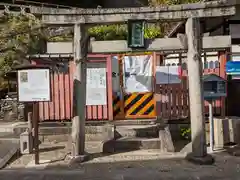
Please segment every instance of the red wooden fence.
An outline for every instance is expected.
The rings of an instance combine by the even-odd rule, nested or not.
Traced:
[[[39,102],[39,108],[40,120],[42,121],[61,120],[65,121],[66,120],[70,120],[73,116],[73,75],[75,70],[75,66],[72,57],[62,57],[64,56],[56,57],[51,57],[47,58],[43,55],[38,58],[35,57],[32,61],[32,63],[37,64],[46,64],[50,66],[52,70],[51,73],[51,93],[52,102]],[[107,73],[106,77],[107,83],[107,105],[92,105],[86,107],[86,120],[105,120],[112,119],[112,87],[111,57],[104,55],[88,55],[88,63],[95,62],[106,63],[106,67]]]
[[[181,84],[158,85],[156,85],[155,91],[155,95],[157,107],[157,115],[158,117],[163,119],[170,120],[185,119],[189,117],[189,100],[187,80],[187,71],[183,69],[182,74],[182,80]],[[215,66],[212,68],[207,68],[203,70],[203,74],[215,74],[220,76],[226,79],[225,69],[225,65],[227,58],[226,54],[225,52],[221,52],[219,53],[219,57],[218,61],[216,58]],[[220,99],[213,102],[213,112],[215,116],[225,116],[225,97]],[[156,63],[157,65],[161,65],[163,61],[163,57],[156,57],[157,61]],[[208,114],[208,103],[209,102],[205,101],[205,113]]]
[[[32,62],[36,64],[49,64],[52,68],[51,81],[52,97],[52,101],[50,102],[39,103],[40,120],[44,121],[59,120],[57,121],[71,120],[73,113],[73,76],[75,67],[71,56],[68,57],[64,56],[54,57],[43,55],[39,55],[41,56],[32,58]],[[187,74],[186,70],[183,70],[182,84],[166,85],[156,85],[155,90],[155,98],[157,102],[157,116],[162,119],[175,120],[189,117],[189,104],[187,80]],[[90,63],[93,62],[99,62],[106,63],[107,67],[107,105],[87,106],[86,109],[86,116],[87,120],[113,120],[112,97],[112,80],[111,59],[111,55],[89,55],[88,59]],[[219,64],[213,68],[204,69],[204,74],[214,73],[226,79],[225,69],[225,65],[227,57],[225,52],[221,52],[219,55]],[[214,114],[224,116],[225,114],[225,98],[221,98],[220,100],[216,100],[213,104],[214,109],[213,110]],[[161,65],[162,59],[158,57],[156,60],[156,65]],[[205,101],[205,112],[208,113],[208,105]]]

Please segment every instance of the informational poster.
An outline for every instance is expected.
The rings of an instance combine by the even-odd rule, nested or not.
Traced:
[[[181,82],[181,79],[179,79],[179,66],[157,66],[156,69],[156,84],[176,84]]]
[[[106,64],[104,63],[89,63],[87,67],[87,81],[86,96],[87,94],[86,101],[86,105],[106,105],[107,103],[107,97],[106,90],[107,92],[106,85]]]
[[[30,69],[26,70],[18,70],[18,96],[19,102],[35,102],[46,101],[50,101],[50,77],[50,73],[49,69]]]
[[[125,92],[129,93],[140,92],[151,92],[152,90],[152,83],[153,79],[152,74],[152,55],[144,55],[140,56],[125,56],[124,63],[123,62],[124,75],[124,79],[123,77],[124,83],[124,88]]]

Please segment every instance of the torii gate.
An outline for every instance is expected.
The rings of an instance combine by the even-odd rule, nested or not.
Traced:
[[[60,9],[56,10],[36,8],[31,8],[31,13],[42,14],[42,21],[44,24],[59,25],[74,25],[74,58],[76,65],[76,73],[74,77],[76,97],[76,112],[72,121],[73,125],[72,133],[73,143],[73,157],[81,160],[84,159],[85,129],[86,82],[86,56],[88,52],[95,53],[112,53],[129,52],[133,49],[129,49],[126,41],[114,41],[90,42],[90,49],[88,49],[88,42],[86,38],[86,32],[84,26],[92,24],[123,23],[129,20],[138,20],[143,19],[147,21],[174,21],[187,19],[186,28],[186,39],[185,43],[176,38],[172,39],[156,39],[148,45],[147,51],[187,50],[187,61],[189,85],[190,105],[191,128],[192,136],[192,154],[189,159],[202,163],[212,161],[211,157],[207,155],[206,148],[205,131],[204,110],[203,108],[204,104],[202,88],[202,73],[201,52],[203,47],[205,49],[212,48],[216,49],[229,47],[231,44],[231,40],[230,36],[224,36],[206,37],[202,38],[200,28],[200,18],[223,16],[230,16],[235,14],[235,2],[231,0],[221,0],[217,1],[178,5],[155,7],[126,8],[120,9]]]

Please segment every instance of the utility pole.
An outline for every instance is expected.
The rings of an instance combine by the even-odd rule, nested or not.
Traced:
[[[192,148],[192,153],[187,157],[192,161],[198,163],[202,163],[206,164],[207,162],[212,163],[213,159],[210,155],[207,155],[206,142],[205,128],[204,103],[203,91],[202,76],[203,71],[201,55],[202,45],[202,39],[200,23],[200,18],[188,18],[186,25],[186,32],[188,44],[187,63],[188,76],[189,86],[190,110],[191,126]]]
[[[85,152],[85,118],[86,96],[86,68],[87,70],[86,63],[87,53],[86,53],[88,45],[88,39],[87,41],[85,37],[86,37],[85,28],[80,24],[75,23],[77,24],[74,24],[74,40],[73,44],[74,58],[75,67],[76,67],[73,80],[73,106],[72,133],[72,154],[73,160],[76,160],[81,162],[85,160],[86,157]]]

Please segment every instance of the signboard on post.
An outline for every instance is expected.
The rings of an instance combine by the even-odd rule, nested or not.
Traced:
[[[18,70],[18,98],[19,102],[36,102],[49,101],[51,100],[50,85],[50,70],[46,68],[47,69],[24,69]]]
[[[31,142],[32,140],[34,144],[35,154],[35,164],[39,164],[39,138],[38,134],[39,130],[39,102],[50,101],[51,99],[50,78],[50,69],[49,67],[33,65],[27,65],[23,66],[15,67],[17,71],[18,93],[18,102],[32,103],[33,107],[33,115],[32,122],[33,124],[34,134],[32,137],[32,129],[29,129],[28,134],[29,132],[28,136],[31,137]],[[34,141],[33,139],[34,136]]]

